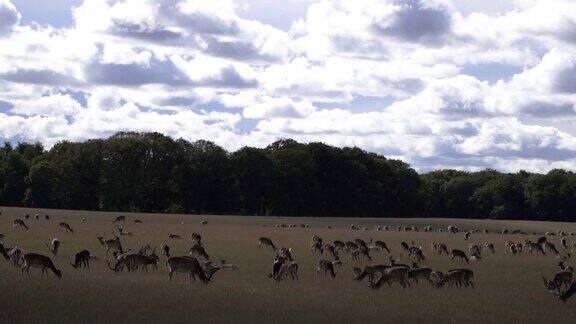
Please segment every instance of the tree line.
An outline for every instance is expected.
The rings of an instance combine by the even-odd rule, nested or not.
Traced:
[[[516,173],[503,173],[492,170],[473,172],[440,170],[420,175],[406,163],[356,148],[339,148],[320,143],[303,144],[289,139],[277,141],[265,148],[245,147],[231,153],[209,141],[188,142],[182,139],[175,140],[162,134],[123,132],[108,138],[76,143],[64,141],[45,151],[41,144],[20,143],[15,147],[6,142],[0,150],[0,205],[89,210],[181,213],[294,216],[409,217],[489,218],[498,219],[576,220],[576,175],[570,171],[554,170],[546,174],[536,174],[523,171]]]

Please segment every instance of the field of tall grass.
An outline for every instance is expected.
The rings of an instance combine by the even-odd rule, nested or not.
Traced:
[[[0,233],[4,234],[3,244],[8,247],[18,246],[25,251],[51,255],[45,244],[52,237],[58,237],[62,243],[59,254],[52,259],[64,275],[60,281],[51,273],[44,275],[37,269],[32,269],[30,276],[21,273],[2,258],[0,262],[0,323],[27,322],[120,322],[305,323],[338,322],[368,323],[377,322],[439,323],[454,322],[479,323],[573,323],[576,318],[576,297],[564,304],[546,292],[540,273],[550,277],[559,270],[555,255],[511,255],[504,250],[505,240],[520,242],[526,239],[538,239],[536,235],[473,234],[470,241],[464,241],[464,234],[439,233],[437,229],[452,224],[464,229],[519,229],[530,233],[562,230],[576,233],[576,224],[539,222],[429,219],[363,219],[252,217],[142,214],[0,208]],[[405,290],[398,285],[372,290],[367,283],[353,280],[352,262],[347,254],[342,254],[343,266],[335,278],[315,274],[315,266],[320,257],[311,253],[309,243],[312,235],[319,235],[326,242],[359,238],[385,241],[396,258],[401,256],[400,241],[421,244],[427,258],[420,265],[443,271],[464,266],[474,270],[474,288],[433,287],[424,281]],[[103,261],[92,261],[90,269],[75,269],[70,266],[70,259],[78,250],[87,249],[104,260],[107,254],[96,238],[99,234],[111,239],[115,226],[112,222],[117,215],[127,215],[124,229],[134,233],[135,237],[121,237],[125,248],[137,249],[146,243],[156,247],[158,255],[161,243],[166,242],[172,247],[172,255],[186,255],[190,246],[189,233],[200,232],[207,251],[216,263],[222,258],[240,267],[240,272],[219,271],[207,286],[198,281],[189,281],[187,275],[177,274],[171,283],[162,256],[159,271],[113,273]],[[278,282],[268,278],[275,254],[268,248],[258,248],[258,237],[270,237],[276,245],[292,248],[294,257],[299,266],[300,282],[286,281]],[[483,261],[466,265],[430,251],[432,241],[446,243],[449,249],[458,248],[467,251],[470,242],[482,244],[487,241],[496,244],[496,254],[483,253]],[[433,233],[396,231],[397,225],[418,226],[432,225]],[[29,231],[12,228],[14,218],[23,218],[27,214],[32,216],[26,220]],[[388,253],[373,252],[373,264],[388,262]],[[310,228],[275,228],[274,224],[308,223]],[[58,222],[68,222],[75,231],[72,235],[58,229]],[[392,231],[374,231],[376,225],[389,225]],[[355,231],[348,229],[351,223],[371,229]],[[180,234],[183,240],[168,240],[168,233]],[[50,215],[50,220],[34,219],[36,213]],[[550,237],[551,241],[560,246],[558,237]],[[567,236],[569,242],[576,241],[576,236]],[[208,226],[200,225],[201,220],[208,220]],[[142,224],[134,224],[134,219],[143,220]],[[401,261],[411,263],[405,255]]]

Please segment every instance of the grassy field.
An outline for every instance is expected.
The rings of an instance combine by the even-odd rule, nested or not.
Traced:
[[[186,275],[178,274],[171,283],[162,257],[159,272],[114,273],[108,269],[105,262],[92,262],[90,270],[73,269],[67,260],[78,250],[87,249],[99,257],[105,257],[105,251],[95,237],[103,234],[110,239],[115,228],[112,220],[120,213],[111,213],[0,208],[0,233],[4,234],[4,246],[19,246],[26,252],[50,253],[44,243],[54,236],[62,241],[60,252],[53,260],[63,273],[62,281],[51,275],[42,275],[39,269],[32,269],[31,276],[23,275],[2,259],[0,263],[0,323],[37,321],[44,322],[212,322],[216,323],[285,322],[313,323],[326,322],[406,322],[444,323],[448,322],[485,323],[573,323],[576,318],[576,297],[564,304],[545,292],[540,273],[550,276],[559,270],[553,255],[540,256],[527,254],[512,256],[504,251],[505,240],[521,241],[538,237],[533,235],[472,234],[472,243],[494,242],[497,250],[495,255],[484,254],[483,261],[467,265],[475,272],[475,288],[433,288],[426,283],[404,290],[398,286],[373,290],[364,282],[354,281],[351,261],[348,255],[342,255],[344,264],[335,279],[315,274],[314,270],[318,257],[313,255],[308,248],[311,235],[317,234],[327,242],[360,238],[386,241],[395,256],[400,256],[400,241],[413,241],[422,245],[427,258],[422,264],[443,271],[462,266],[460,262],[430,252],[430,241],[442,241],[452,248],[469,249],[463,234],[438,233],[436,229],[451,224],[463,229],[484,228],[495,231],[503,228],[542,232],[561,229],[567,232],[576,232],[576,224],[566,223],[431,219],[380,219],[292,218],[135,214],[123,213],[128,219],[124,229],[136,234],[131,238],[122,237],[124,247],[135,249],[147,243],[158,247],[167,240],[169,233],[182,234],[183,240],[169,242],[173,255],[185,255],[189,247],[189,234],[194,231],[202,234],[205,247],[213,260],[224,258],[240,267],[240,272],[218,272],[210,284],[190,283]],[[300,282],[276,282],[266,277],[272,266],[274,254],[270,249],[258,248],[257,239],[262,236],[270,237],[278,246],[291,247],[300,266]],[[12,228],[12,220],[36,213],[50,214],[51,220],[25,220],[31,230],[25,231]],[[434,233],[396,232],[396,225],[420,226],[430,225],[435,229]],[[351,223],[372,228],[376,225],[394,226],[394,231],[353,231],[348,228]],[[311,228],[274,228],[279,223],[307,223]],[[62,233],[57,226],[60,221],[69,222],[76,232],[72,234]],[[374,254],[373,263],[387,263],[387,253]],[[208,226],[200,226],[200,220],[208,220]],[[136,218],[141,219],[143,224],[134,224]],[[559,247],[558,237],[551,240]],[[571,243],[576,237],[567,237]]]

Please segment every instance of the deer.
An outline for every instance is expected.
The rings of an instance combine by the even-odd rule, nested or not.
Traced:
[[[201,225],[206,226],[204,225],[208,225],[208,221],[206,220],[202,220],[201,223]]]
[[[539,253],[546,254],[546,252],[544,252],[544,248],[542,246],[546,241],[544,236],[544,240],[543,241],[541,237],[538,241],[538,242],[542,241],[542,243],[535,243],[529,240],[526,240],[526,246],[528,247],[528,251],[531,255],[533,250]]]
[[[560,241],[561,244],[564,250],[567,250],[568,248],[567,240],[563,237],[562,237]]]
[[[543,244],[543,248],[544,250],[548,250],[548,252],[551,252],[558,256],[559,252],[556,248],[554,244],[550,242],[544,242]]]
[[[560,294],[560,290],[564,285],[567,289],[570,286],[573,280],[573,273],[568,271],[563,271],[556,273],[552,280],[548,281],[542,274],[541,276],[549,293],[556,293]]]
[[[72,233],[74,232],[70,225],[68,223],[62,222],[60,224],[59,222],[59,226],[60,230],[64,230],[66,232]]]
[[[162,255],[165,256],[167,259],[170,258],[170,246],[168,244],[164,243],[161,245]]]
[[[378,240],[375,242],[375,246],[381,250],[379,251],[384,251],[384,250],[390,253],[390,250],[385,242]]]
[[[341,265],[341,261],[339,260],[330,261],[325,259],[322,259],[318,261],[316,270],[316,274],[318,274],[323,270],[324,274],[328,274],[333,278],[337,277],[336,276],[336,268],[335,270],[336,265]]]
[[[272,248],[275,252],[276,248],[271,239],[264,237],[260,237],[258,240],[258,247],[260,248],[261,246],[268,247]]]
[[[287,259],[280,256],[276,256],[273,268],[273,272],[268,274],[269,278],[271,278],[277,281],[280,281],[290,276],[293,281],[299,281],[298,272],[299,265],[296,262],[287,260]]]
[[[116,252],[120,254],[123,254],[124,252],[121,245],[120,238],[116,236],[115,239],[111,239],[104,241],[102,236],[97,237],[97,238],[102,246],[106,247],[107,256],[110,250],[111,250]]]
[[[193,232],[192,234],[191,232],[190,238],[192,242],[192,244],[195,244],[202,245],[202,239],[201,235],[195,232]]]
[[[359,249],[359,246],[355,243],[351,241],[347,241],[346,243],[345,241],[345,248],[347,252],[353,251]]]
[[[427,281],[431,284],[433,284],[433,281],[431,280],[432,270],[431,268],[425,267],[423,268],[419,267],[417,263],[413,262],[413,268],[408,270],[408,279],[414,280],[417,285],[418,285],[418,279],[423,279]]]
[[[57,238],[51,238],[50,243],[45,243],[45,244],[53,255],[55,255],[57,254],[61,243],[60,242]]]
[[[128,257],[131,258],[131,263],[135,265],[136,266],[140,266],[142,267],[141,271],[146,270],[144,271],[148,272],[148,270],[147,266],[150,265],[153,267],[153,270],[157,270],[158,268],[159,257],[155,254],[154,250],[150,255],[146,255],[138,253],[139,254],[133,254]]]
[[[10,256],[2,243],[0,241],[0,253],[6,260],[10,260]]]
[[[15,219],[13,222],[13,226],[14,228],[18,228],[26,230],[26,231],[30,229],[28,227],[25,223],[24,220],[20,219]]]
[[[371,288],[376,289],[381,288],[385,282],[389,287],[391,287],[391,283],[395,281],[399,283],[403,288],[410,287],[410,284],[408,280],[408,268],[404,267],[396,266],[392,266],[394,267],[389,267],[385,269],[381,273],[380,278],[374,283],[370,285]]]
[[[169,278],[172,282],[173,275],[178,272],[183,273],[189,273],[189,279],[195,279],[197,275],[201,281],[206,284],[210,281],[212,276],[217,270],[208,274],[205,271],[201,266],[197,259],[192,257],[186,256],[181,257],[170,257],[167,262],[167,266],[169,270]]]
[[[484,249],[490,251],[493,255],[495,252],[495,247],[493,243],[485,242]]]
[[[136,253],[130,252],[128,252],[119,254],[116,252],[114,252],[116,257],[116,263],[113,268],[111,265],[111,261],[107,259],[107,262],[108,268],[114,272],[120,272],[123,268],[127,268],[128,272],[131,272],[134,267],[133,259],[132,256]]]
[[[20,267],[22,262],[22,250],[16,246],[7,251],[8,256],[9,254],[10,259],[10,263],[15,267]]]
[[[455,249],[451,250],[450,259],[454,259],[457,258],[464,261],[469,262],[469,260],[465,253],[461,250]]]
[[[447,227],[449,233],[454,234],[459,233],[460,231],[460,229],[458,227],[450,225],[450,226]]]
[[[21,274],[25,271],[30,275],[30,267],[40,268],[43,273],[47,273],[47,269],[51,270],[59,280],[62,278],[62,274],[60,270],[56,268],[54,264],[50,258],[46,256],[34,253],[26,253],[23,258],[24,262],[21,269]]]
[[[193,244],[189,250],[189,255],[194,256],[201,256],[207,260],[211,259],[210,258],[203,246],[197,244]]]
[[[71,266],[74,268],[79,268],[81,265],[85,268],[89,268],[90,266],[91,253],[87,250],[83,250],[76,253],[75,256],[74,262],[70,262]]]

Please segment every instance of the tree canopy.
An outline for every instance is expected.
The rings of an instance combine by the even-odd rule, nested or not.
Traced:
[[[82,143],[60,142],[46,152],[40,144],[19,144],[15,147],[7,143],[0,149],[0,205],[112,211],[295,216],[402,217],[433,217],[558,220],[576,220],[576,175],[570,171],[554,170],[546,174],[520,172],[512,174],[488,170],[474,172],[439,170],[420,175],[406,163],[356,148],[339,148],[320,143],[302,144],[290,139],[280,140],[264,148],[244,147],[235,152],[228,152],[212,142],[176,140],[157,133],[120,133],[107,139],[87,141]]]

